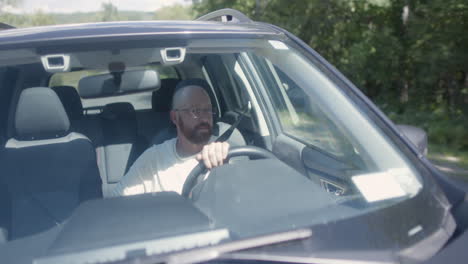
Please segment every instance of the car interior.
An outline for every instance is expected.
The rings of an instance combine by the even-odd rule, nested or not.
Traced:
[[[0,253],[16,258],[21,250],[29,245],[29,252],[25,259],[46,256],[43,263],[65,263],[70,259],[60,257],[66,252],[80,252],[125,242],[132,244],[123,251],[138,249],[137,240],[154,239],[151,253],[161,253],[204,245],[213,245],[224,239],[241,238],[351,218],[352,229],[347,223],[340,229],[328,230],[326,224],[323,233],[340,237],[351,232],[364,237],[356,240],[355,246],[366,248],[374,242],[364,236],[372,232],[366,221],[359,222],[353,217],[367,212],[386,228],[374,234],[386,245],[393,246],[386,233],[406,231],[422,221],[430,222],[424,227],[430,231],[440,227],[429,216],[421,220],[417,210],[408,209],[443,196],[437,188],[421,191],[424,181],[420,175],[428,169],[409,165],[418,158],[407,145],[402,143],[363,101],[318,60],[312,59],[276,39],[193,39],[183,45],[177,40],[160,43],[149,41],[128,41],[109,43],[92,43],[16,50],[12,60],[11,50],[0,50],[0,166],[3,172],[0,181],[0,245]],[[203,169],[200,165],[187,178],[182,195],[167,192],[131,197],[110,198],[111,190],[124,176],[138,157],[149,147],[175,137],[177,132],[169,117],[173,93],[180,87],[186,84],[203,86],[210,98],[215,112],[212,141],[225,140],[233,147],[240,147],[228,164],[214,169],[202,184],[195,184]],[[404,216],[390,222],[378,209],[393,205],[407,200]],[[403,186],[384,197],[375,195],[375,176]],[[91,262],[104,262],[109,260],[103,252],[73,257]],[[453,229],[452,219],[444,213],[447,207],[440,206],[424,214],[444,215],[443,222]],[[182,244],[165,248],[169,240],[156,240],[176,235]],[[337,241],[335,236],[313,246],[319,248]],[[401,244],[415,242],[405,238]],[[136,223],[137,227],[128,228],[129,223]],[[441,197],[440,204],[449,203]],[[361,186],[356,178],[365,182]]]
[[[1,68],[1,110],[2,118],[1,137],[3,146],[1,160],[6,177],[1,178],[10,189],[9,193],[17,194],[2,200],[5,207],[12,207],[11,214],[2,214],[3,240],[12,240],[26,236],[67,219],[79,203],[89,199],[107,197],[109,189],[122,178],[139,155],[151,145],[161,143],[176,136],[175,128],[169,119],[172,96],[178,84],[184,81],[207,87],[207,91],[217,112],[214,122],[213,140],[231,128],[248,102],[245,92],[239,87],[240,81],[227,70],[215,65],[222,63],[225,68],[230,61],[217,54],[187,54],[182,62],[163,64],[158,57],[161,48],[150,49],[123,49],[117,52],[104,50],[71,53],[71,59],[64,56],[49,57],[46,64],[42,61],[31,62],[19,65],[6,65]],[[251,112],[244,115],[227,140],[232,146],[255,145],[263,147],[267,145],[258,128],[255,114]],[[67,69],[53,70],[53,65],[59,65],[61,59],[72,61]]]

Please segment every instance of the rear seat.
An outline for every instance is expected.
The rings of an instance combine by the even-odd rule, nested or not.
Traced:
[[[147,148],[147,142],[144,137],[138,134],[137,126],[136,113],[131,103],[113,103],[105,106],[100,116],[102,128],[102,147],[99,147],[97,152],[100,171],[103,178],[103,193],[106,198],[109,189],[115,184],[119,182],[139,155]]]
[[[98,115],[85,116],[82,103],[79,95],[75,88],[71,86],[55,86],[51,88],[55,91],[63,105],[66,112],[69,117],[70,121],[71,131],[77,132],[82,134],[86,136],[91,140],[94,147],[96,148],[102,145],[102,132],[101,123]]]
[[[161,125],[159,130],[152,134],[149,141],[151,145],[155,145],[160,144],[169,139],[173,138],[174,133],[175,135],[175,127],[170,120],[170,113],[172,105],[172,98],[175,91],[177,84],[181,81],[178,79],[170,78],[161,80],[161,88],[152,94],[152,106],[153,110],[156,114],[157,120],[167,120],[165,126]],[[168,135],[167,131],[174,132]]]
[[[144,137],[150,143],[154,136],[164,129],[168,128],[172,124],[170,120],[168,112],[170,111],[171,103],[171,97],[176,85],[179,81],[179,79],[171,78],[165,79],[160,79],[160,88],[152,93],[152,109],[144,110],[140,110],[136,112],[136,116],[138,125],[137,129],[140,135]]]
[[[129,103],[119,103],[109,104],[104,107],[102,113],[98,115],[84,115],[83,107],[79,96],[75,88],[68,86],[57,86],[52,88],[58,95],[67,113],[70,117],[71,131],[80,133],[88,137],[91,141],[96,152],[97,159],[99,170],[103,184],[102,189],[104,197],[106,197],[107,191],[114,184],[118,182],[139,155],[144,151],[147,146],[146,140],[138,132],[136,116],[133,106]]]
[[[81,100],[75,88],[71,86],[55,86],[50,88],[58,95],[68,116],[71,121],[71,125],[73,126],[73,121],[81,120],[83,117],[83,108]]]

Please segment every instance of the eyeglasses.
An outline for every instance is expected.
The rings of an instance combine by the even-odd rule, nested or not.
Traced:
[[[216,113],[214,109],[210,108],[187,108],[183,109],[173,109],[174,111],[178,111],[189,112],[195,120],[201,117],[202,116],[214,116]]]

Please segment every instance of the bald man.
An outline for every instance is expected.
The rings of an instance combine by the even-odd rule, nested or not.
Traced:
[[[113,196],[132,195],[165,191],[174,191],[180,194],[187,176],[200,161],[209,169],[222,165],[227,156],[229,144],[225,142],[209,142],[212,133],[213,121],[213,113],[210,98],[205,90],[197,85],[187,85],[177,89],[173,97],[170,119],[177,128],[177,137],[166,141],[159,145],[155,145],[146,150],[135,162],[128,172],[109,194]]]

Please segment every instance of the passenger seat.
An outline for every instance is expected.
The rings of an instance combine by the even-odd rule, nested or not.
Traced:
[[[101,182],[97,165],[95,151],[89,139],[83,135],[70,131],[70,122],[62,104],[54,91],[48,87],[26,88],[20,95],[16,110],[14,121],[14,137],[8,140],[1,158],[2,173],[0,181],[7,190],[9,196],[6,200],[11,210],[7,212],[9,223],[7,223],[9,240],[20,238],[41,232],[63,223],[80,203],[86,200],[102,197]]]

